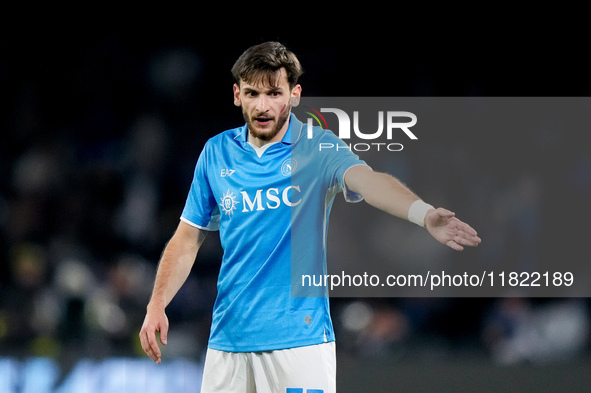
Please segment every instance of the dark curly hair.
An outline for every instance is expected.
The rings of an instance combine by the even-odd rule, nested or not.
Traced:
[[[298,79],[303,72],[301,65],[296,55],[279,42],[270,41],[250,47],[238,58],[231,71],[236,83],[240,84],[241,81],[255,85],[262,82],[263,84],[271,86],[276,86],[279,75],[278,71],[283,67],[286,72],[288,82],[291,90],[297,83]]]

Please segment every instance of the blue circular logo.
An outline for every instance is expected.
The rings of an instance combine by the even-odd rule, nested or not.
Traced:
[[[282,163],[281,169],[281,173],[285,176],[289,176],[296,170],[297,166],[297,162],[295,159],[291,158],[286,160]]]

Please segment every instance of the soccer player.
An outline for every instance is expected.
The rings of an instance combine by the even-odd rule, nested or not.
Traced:
[[[306,126],[291,113],[291,107],[298,103],[303,88],[296,82],[303,71],[297,57],[280,43],[266,42],[247,49],[234,64],[234,105],[241,107],[246,125],[223,132],[209,139],[198,158],[191,187],[177,229],[165,248],[158,266],[153,291],[140,334],[142,349],[157,363],[161,363],[161,352],[154,332],[159,332],[162,345],[167,343],[168,321],[164,310],[186,279],[208,231],[218,230],[224,251],[204,368],[202,393],[223,392],[336,392],[335,340],[327,296],[292,296],[292,273],[310,268],[326,272],[326,231],[330,209],[336,194],[342,191],[347,201],[356,202],[362,199],[385,212],[425,227],[434,238],[455,250],[462,250],[464,246],[477,246],[481,240],[470,226],[456,218],[452,212],[426,204],[408,188],[391,175],[375,172],[347,148],[319,154],[314,147],[322,143],[345,144],[331,132],[315,126],[309,139]]]

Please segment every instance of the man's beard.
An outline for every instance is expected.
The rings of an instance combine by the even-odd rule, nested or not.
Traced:
[[[291,104],[288,104],[280,114],[278,118],[271,118],[271,121],[275,121],[275,125],[273,128],[266,130],[258,130],[254,127],[258,127],[255,123],[255,119],[260,116],[265,117],[265,116],[261,114],[251,117],[246,114],[243,107],[242,113],[248,127],[250,135],[254,137],[267,142],[273,139],[279,132],[288,120],[291,108]]]

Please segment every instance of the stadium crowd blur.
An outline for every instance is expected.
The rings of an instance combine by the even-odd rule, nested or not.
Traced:
[[[195,162],[205,140],[220,131],[243,123],[240,111],[232,105],[230,67],[248,43],[224,51],[215,46],[153,38],[150,42],[103,34],[81,47],[43,39],[28,49],[12,47],[11,56],[0,60],[0,80],[5,98],[1,116],[0,175],[0,356],[47,356],[73,361],[73,357],[143,356],[137,339],[160,253],[176,227],[190,183]],[[507,258],[535,264],[535,258],[563,258],[558,246],[570,247],[569,255],[584,255],[587,238],[568,223],[591,198],[591,158],[588,135],[562,152],[561,161],[550,160],[564,141],[560,134],[513,136],[516,146],[505,159],[518,165],[488,167],[487,160],[497,160],[494,155],[476,158],[467,146],[440,139],[437,148],[431,146],[432,157],[453,151],[448,168],[434,168],[427,159],[397,163],[391,171],[412,185],[425,184],[426,200],[455,208],[483,235],[483,245],[462,255],[483,263]],[[589,302],[585,299],[537,299],[517,298],[336,298],[331,300],[339,350],[362,356],[424,357],[472,354],[505,364],[570,359],[589,353]],[[202,357],[207,340],[221,250],[216,233],[207,238],[189,279],[167,310],[171,327],[167,356]],[[305,95],[364,95],[362,82],[352,94],[340,88],[338,76],[328,80],[339,54],[292,44],[307,72],[302,78]],[[437,75],[401,70],[409,75],[385,95],[487,95],[486,84],[466,83],[451,91],[436,83]],[[397,245],[400,255],[412,255],[414,243],[403,236],[410,224],[392,227],[401,240]],[[330,243],[329,263],[338,265],[338,253],[348,253],[347,244]],[[526,162],[519,161],[519,149],[527,145],[530,153]],[[332,214],[331,231],[347,231]],[[562,199],[555,190],[568,197],[569,205],[554,208]],[[448,252],[433,243],[433,256]],[[558,234],[548,226],[570,228]],[[425,178],[407,176],[409,169]],[[481,143],[496,143],[490,136]],[[379,95],[374,89],[365,95]]]

